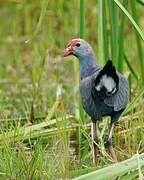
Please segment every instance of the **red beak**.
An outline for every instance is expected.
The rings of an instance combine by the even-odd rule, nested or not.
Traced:
[[[66,57],[70,55],[73,55],[74,54],[74,50],[70,47],[66,47],[68,48],[64,49],[62,56],[62,57]]]
[[[80,43],[80,39],[74,39],[70,41],[70,42],[64,50],[62,56],[65,57],[69,56],[70,55],[75,55],[75,51],[74,47],[75,47],[77,43]]]

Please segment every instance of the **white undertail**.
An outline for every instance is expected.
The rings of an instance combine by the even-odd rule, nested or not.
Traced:
[[[105,87],[108,93],[113,93],[111,94],[115,93],[116,89],[116,84],[113,78],[109,76],[105,75],[103,75],[100,80],[99,84],[95,86],[96,90],[99,91],[100,91],[102,87]]]

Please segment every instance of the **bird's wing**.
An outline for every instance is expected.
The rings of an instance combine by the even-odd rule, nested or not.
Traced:
[[[104,99],[104,103],[108,105],[109,106],[114,107],[114,110],[117,111],[118,111],[125,108],[128,102],[129,92],[129,84],[126,78],[119,73],[118,75],[119,77],[119,83],[118,90],[113,96],[109,97],[107,97]]]
[[[91,85],[92,85],[91,77],[90,76],[84,79],[80,82],[80,90],[81,98],[83,106],[83,107],[85,110],[89,115],[89,117],[90,115],[92,119],[99,119],[99,114],[95,114],[96,110],[95,109],[95,103],[93,99],[91,91],[92,87]]]

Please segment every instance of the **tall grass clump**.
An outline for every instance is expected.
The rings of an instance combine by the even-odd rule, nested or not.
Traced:
[[[141,73],[142,79],[142,85],[144,85],[144,57],[142,47],[143,49],[142,44],[142,42],[140,37],[137,31],[135,31],[135,34],[137,46],[137,53],[139,61]],[[131,11],[132,11],[132,15],[136,22],[138,23],[137,11],[136,6],[136,2],[134,1],[135,2],[130,1]]]
[[[130,22],[134,30],[134,31],[136,38],[137,49],[138,59],[139,59],[137,63],[138,63],[141,70],[141,75],[142,85],[143,83],[143,71],[144,73],[143,60],[144,62],[143,56],[142,43],[144,39],[144,35],[142,31],[138,25],[138,21],[136,9],[136,0],[135,2],[126,0],[122,1],[122,5],[119,1],[115,0],[111,0],[109,1],[99,1],[99,13],[98,18],[99,16],[98,25],[99,29],[98,27],[99,32],[98,36],[99,52],[99,57],[103,65],[103,63],[105,58],[111,58],[119,71],[122,72],[124,71],[124,66],[125,56],[127,56],[127,53],[125,48],[126,44],[126,40],[125,36],[127,25],[126,27],[126,22]],[[137,74],[133,67],[130,68],[130,62],[128,66],[130,72],[133,74]],[[129,13],[127,9],[131,5],[132,15]],[[105,7],[105,3],[107,7],[106,9]],[[110,26],[109,30],[108,26]],[[132,68],[134,72],[132,72]]]

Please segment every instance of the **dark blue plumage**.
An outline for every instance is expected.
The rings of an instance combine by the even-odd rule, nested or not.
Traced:
[[[111,118],[111,126],[108,138],[109,149],[113,157],[116,161],[116,157],[112,145],[111,141],[114,124],[119,118],[121,114],[126,107],[128,102],[129,92],[129,86],[128,81],[123,75],[116,71],[115,67],[113,66],[112,61],[109,60],[103,68],[98,65],[93,51],[90,45],[85,41],[81,39],[73,39],[68,45],[64,52],[64,56],[73,55],[77,57],[79,61],[80,73],[80,92],[83,106],[85,110],[91,118],[93,123],[93,139],[97,140],[96,127],[95,123],[99,120],[100,120],[105,116],[110,116]]]
[[[95,80],[100,70],[96,72],[93,75],[86,78],[81,81],[80,86],[80,92],[83,105],[84,108],[91,118],[93,122],[100,120],[105,116],[111,116],[111,118],[113,118],[113,115],[118,113],[118,114],[122,112],[126,107],[128,100],[128,83],[126,79],[121,75],[119,73],[119,78],[120,82],[118,86],[118,88],[116,92],[110,96],[107,96],[106,94],[106,90],[100,89],[102,90],[98,91],[95,88]],[[117,119],[112,120],[112,122],[119,120]]]

